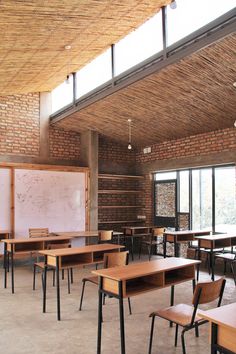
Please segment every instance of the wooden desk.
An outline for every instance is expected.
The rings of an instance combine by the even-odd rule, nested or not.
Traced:
[[[43,312],[46,313],[46,297],[47,265],[56,269],[57,289],[57,319],[60,320],[61,318],[60,303],[60,280],[59,273],[60,269],[79,267],[86,265],[93,264],[102,263],[103,259],[104,253],[109,252],[113,252],[118,251],[124,247],[124,246],[112,244],[100,244],[96,245],[91,245],[82,247],[74,248],[70,248],[50,250],[40,251],[39,254],[44,255],[45,259],[44,277],[43,298]]]
[[[111,295],[119,300],[120,326],[121,349],[121,353],[125,354],[125,338],[124,319],[123,298],[130,297],[150,291],[161,289],[165,287],[171,286],[171,306],[174,302],[174,285],[191,280],[193,281],[193,285],[195,288],[195,267],[200,261],[171,257],[154,261],[133,264],[125,266],[92,271],[93,274],[99,276],[99,295],[98,318],[98,329],[97,350],[97,354],[101,354],[101,340],[102,318],[102,302],[103,294]]]
[[[149,235],[150,234],[153,227],[154,226],[125,226],[124,228],[123,226],[124,232],[124,237],[131,240],[131,251],[132,261],[134,258],[134,238],[138,238],[141,239],[145,236]]]
[[[172,243],[174,243],[174,253],[175,257],[179,257],[179,244],[182,243],[190,242],[194,240],[196,236],[199,236],[210,235],[211,231],[199,230],[192,230],[174,231],[170,231],[166,230],[163,235],[163,249],[164,257],[165,259],[166,255],[167,242]]]
[[[214,280],[214,249],[222,248],[227,247],[236,246],[236,234],[218,234],[216,235],[211,235],[207,236],[195,237],[195,238],[198,242],[198,259],[200,259],[200,249],[202,248],[209,249],[210,259],[211,268],[212,274],[212,280]]]
[[[236,352],[236,302],[228,305],[222,306],[221,307],[206,311],[203,313],[199,314],[199,316],[209,321],[210,323],[211,347],[211,353],[216,354],[218,351],[223,354],[235,354]]]
[[[0,241],[4,243],[4,288],[7,288],[7,271],[9,267],[9,257],[10,255],[11,275],[12,283],[11,281],[12,288],[12,293],[14,293],[14,255],[21,254],[30,254],[37,251],[47,249],[48,245],[52,243],[64,243],[67,239],[69,242],[72,238],[68,236],[47,236],[49,237],[33,238],[11,239],[5,239]]]
[[[7,230],[0,230],[0,240],[7,239],[9,239],[11,235],[11,231]]]
[[[53,234],[60,236],[69,236],[73,238],[85,238],[98,237],[99,231],[100,230],[95,230],[91,231],[82,231],[64,232],[53,232]],[[117,236],[118,238],[118,244],[120,240],[120,236],[123,235],[123,232],[113,231],[113,236]]]

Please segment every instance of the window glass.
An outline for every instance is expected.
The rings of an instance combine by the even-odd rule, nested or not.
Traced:
[[[168,46],[174,43],[188,35],[207,24],[229,11],[235,7],[235,0],[229,0],[225,1],[219,0],[177,0],[177,9],[171,9],[170,6],[167,6],[167,10]]]
[[[155,179],[156,181],[167,180],[176,179],[177,176],[176,171],[172,171],[170,172],[166,172],[156,173],[155,175]]]
[[[77,79],[77,88],[76,97],[78,98],[82,96],[108,81],[112,79],[111,60],[111,48],[110,48],[102,54],[97,57],[92,61],[76,73]]]
[[[192,229],[203,229],[212,230],[212,169],[210,168],[208,169],[201,169],[192,171]]]
[[[188,170],[186,171],[181,171],[179,172],[180,180],[179,184],[180,188],[180,194],[179,192],[180,200],[180,210],[178,210],[182,213],[186,213],[189,212],[189,172]]]
[[[215,232],[236,232],[236,178],[235,167],[220,167],[215,169]]]
[[[157,14],[147,21],[137,29],[131,33],[115,44],[115,75],[118,75],[162,50],[163,49],[162,34],[162,21],[161,10]]]
[[[70,75],[69,80],[65,81],[53,90],[52,90],[51,94],[52,106],[52,113],[56,113],[55,112],[73,102],[73,79],[72,75]]]

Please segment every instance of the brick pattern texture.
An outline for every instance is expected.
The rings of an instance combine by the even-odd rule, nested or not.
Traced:
[[[49,135],[50,147],[50,157],[63,159],[74,160],[75,160],[79,158],[80,150],[80,134],[75,132],[63,130],[64,129],[59,129],[54,127],[50,127]]]
[[[117,163],[129,164],[130,163],[135,163],[136,156],[136,152],[134,149],[130,150],[127,149],[127,146],[121,145],[111,139],[108,139],[103,137],[99,137],[99,151],[98,156],[99,154],[99,159],[103,160],[107,160],[114,161]]]
[[[236,128],[226,128],[228,129],[214,131],[185,138],[169,141],[164,142],[159,144],[152,145],[152,153],[144,155],[141,149],[136,155],[136,163],[143,163],[149,161],[158,160],[177,159],[185,157],[195,157],[201,155],[205,155],[218,152],[229,151],[236,148]]]
[[[39,93],[29,93],[31,94],[4,96],[0,96],[0,154],[17,155],[25,155],[35,157],[39,155]]]

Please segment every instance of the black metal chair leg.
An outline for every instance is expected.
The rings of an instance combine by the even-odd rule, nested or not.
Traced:
[[[106,296],[106,294],[103,294],[103,305],[105,305],[106,301],[105,302]]]
[[[148,354],[151,354],[152,348],[153,336],[154,326],[155,320],[155,316],[152,316],[151,329],[150,336],[149,345],[149,349]]]
[[[82,292],[81,293],[80,304],[79,311],[83,310],[82,309],[82,305],[84,293],[85,283],[85,281],[83,281]]]
[[[234,266],[235,262],[232,262],[231,264],[231,268],[234,280],[235,284],[236,287],[236,276]]]
[[[68,294],[70,294],[70,269],[67,269],[67,276],[68,290]]]
[[[197,323],[196,322],[195,331],[195,336],[198,337],[199,337],[199,327]]]
[[[64,269],[62,269],[62,280],[64,280]]]
[[[182,349],[183,354],[186,354],[185,340],[184,337],[185,330],[183,330],[181,334]]]
[[[33,290],[35,290],[36,275],[36,266],[34,263],[33,272]]]
[[[71,284],[73,284],[73,268],[70,268]]]
[[[53,269],[53,287],[55,287],[55,269]]]
[[[128,302],[129,310],[129,314],[132,315],[131,302],[129,296],[128,298]]]
[[[152,246],[150,244],[149,249],[149,261],[151,260],[152,252],[151,254],[152,250]]]
[[[177,324],[176,323],[175,337],[175,347],[177,347],[178,337],[178,329],[179,325]]]

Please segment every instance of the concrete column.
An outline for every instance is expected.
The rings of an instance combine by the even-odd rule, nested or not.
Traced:
[[[80,162],[80,166],[86,166],[90,168],[90,221],[89,219],[90,226],[90,230],[98,230],[98,133],[94,131],[87,131],[81,134],[81,139]]]
[[[44,92],[40,93],[40,159],[49,159],[50,155],[49,144],[49,117],[51,113],[51,93],[49,92]]]

